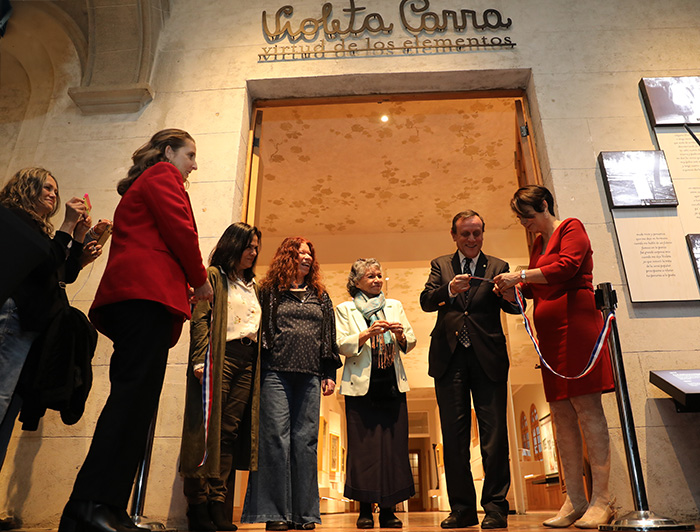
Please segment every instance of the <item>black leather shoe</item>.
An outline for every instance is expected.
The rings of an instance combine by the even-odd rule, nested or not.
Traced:
[[[374,527],[374,523],[373,518],[371,515],[368,516],[360,514],[357,520],[356,525],[357,529],[370,529]]]
[[[289,530],[289,526],[287,521],[267,521],[266,523],[265,530],[270,531],[285,531]]]
[[[402,528],[402,522],[398,519],[394,513],[393,509],[386,509],[380,508],[380,512],[378,520],[380,528]]]
[[[494,511],[490,511],[485,513],[486,514],[481,524],[481,529],[494,529],[507,528],[507,515]]]
[[[117,522],[122,528],[127,529],[133,532],[144,532],[144,529],[135,524],[125,509],[118,509],[113,506],[110,506],[111,511],[112,511],[116,518]]]
[[[297,523],[295,526],[296,530],[314,530],[315,528],[315,523],[311,522],[306,522],[308,523]]]
[[[58,531],[63,532],[126,532],[132,530],[120,524],[117,517],[108,505],[91,501],[69,500],[64,509],[60,522]]]
[[[468,528],[466,527],[477,525],[479,521],[475,511],[463,510],[459,511],[452,511],[448,517],[441,522],[441,527],[446,529],[457,528]]]

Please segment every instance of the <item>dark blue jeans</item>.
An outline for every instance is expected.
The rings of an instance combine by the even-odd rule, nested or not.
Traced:
[[[18,311],[13,299],[7,299],[0,307],[0,422],[4,418],[11,401],[24,364],[32,344],[37,337],[39,333],[34,331],[23,331],[20,324]]]
[[[2,467],[12,434],[15,421],[19,413],[22,402],[20,396],[14,394],[22,369],[33,342],[38,336],[40,332],[32,331],[23,331],[21,327],[17,308],[13,300],[9,297],[0,308],[0,470]]]
[[[312,522],[321,524],[317,471],[317,451],[321,389],[319,376],[287,372],[263,371],[261,377],[261,385],[259,431],[259,460],[258,471],[250,473],[242,521],[248,523],[272,521],[292,521],[299,524]]]

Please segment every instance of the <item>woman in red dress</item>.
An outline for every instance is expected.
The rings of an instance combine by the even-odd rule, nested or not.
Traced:
[[[596,308],[592,280],[593,261],[590,242],[583,225],[579,220],[572,218],[561,221],[555,217],[552,194],[544,187],[532,185],[518,189],[511,202],[511,207],[526,230],[538,235],[532,247],[529,269],[518,272],[501,274],[495,278],[497,290],[503,291],[519,284],[524,296],[534,300],[534,320],[543,357],[556,373],[569,377],[579,376],[586,366],[603,323],[602,315]],[[567,488],[567,497],[558,515],[543,522],[546,527],[564,528],[573,524],[579,528],[595,528],[610,521],[614,514],[608,486],[610,467],[610,449],[608,428],[600,396],[614,389],[610,358],[604,347],[593,370],[584,377],[576,379],[563,379],[543,366],[542,375],[545,392],[556,428],[557,441]],[[592,498],[588,504],[582,478],[583,457],[581,431],[586,442],[592,474]]]

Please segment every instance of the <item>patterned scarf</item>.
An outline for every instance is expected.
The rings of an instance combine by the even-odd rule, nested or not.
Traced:
[[[370,339],[373,361],[377,368],[383,369],[390,366],[394,361],[394,353],[395,347],[392,334],[389,330],[382,335],[378,335]],[[371,325],[378,320],[386,318],[383,310],[386,302],[385,296],[382,291],[378,296],[368,298],[362,291],[358,291],[354,298],[354,303],[357,309]]]

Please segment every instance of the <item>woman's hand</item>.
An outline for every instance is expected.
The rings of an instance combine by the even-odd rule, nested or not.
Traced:
[[[402,337],[404,329],[402,324],[399,322],[387,322],[387,325],[388,329],[398,337]]]
[[[333,394],[335,387],[335,383],[336,382],[331,379],[323,379],[321,383],[322,389],[322,395],[324,396],[328,396],[332,394]]]
[[[383,320],[376,320],[371,326],[360,333],[358,340],[358,345],[361,346],[369,339],[375,338],[390,329],[388,321]]]
[[[93,231],[97,240],[101,236],[108,227],[112,225],[112,222],[108,219],[99,219],[96,225],[94,226]]]
[[[395,336],[397,341],[401,348],[405,350],[407,340],[404,334],[404,329],[403,325],[399,322],[388,322],[389,329]]]
[[[213,301],[213,290],[211,285],[208,279],[205,283],[199,287],[195,288],[191,293],[189,301],[194,304],[201,300],[205,300],[211,302]]]
[[[501,294],[504,294],[506,290],[512,288],[521,282],[521,277],[519,272],[509,272],[500,274],[494,277],[495,286]]]
[[[84,242],[86,235],[90,229],[92,224],[92,219],[86,212],[83,216],[77,224],[76,224],[73,235],[73,239],[80,243]]]
[[[502,291],[498,289],[498,287],[494,285],[493,292],[507,301],[511,303],[515,303],[516,301],[515,291],[515,287],[508,288]]]
[[[388,328],[396,337],[399,342],[405,342],[404,329],[403,325],[399,322],[389,322],[387,324]]]
[[[59,230],[71,235],[73,235],[77,225],[86,215],[86,205],[82,198],[73,197],[65,203],[65,215],[64,220]]]
[[[379,335],[384,334],[388,330],[390,330],[390,325],[387,321],[383,320],[376,320],[367,330],[370,337],[375,337]]]
[[[102,246],[97,244],[94,240],[85,245],[82,252],[80,259],[81,268],[83,268],[98,258],[102,253]]]

